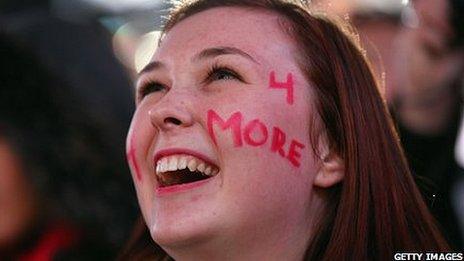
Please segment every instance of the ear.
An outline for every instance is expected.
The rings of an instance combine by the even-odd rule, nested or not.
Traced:
[[[314,186],[315,185],[322,188],[328,188],[338,183],[343,180],[345,172],[344,162],[337,154],[333,152],[329,152],[329,153],[322,157],[321,167],[316,175],[314,182]]]

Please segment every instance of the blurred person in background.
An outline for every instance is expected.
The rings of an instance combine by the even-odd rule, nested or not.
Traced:
[[[121,127],[95,113],[89,113],[85,108],[85,103],[74,89],[51,75],[46,68],[31,54],[22,47],[1,33],[0,38],[0,190],[0,260],[58,260],[62,259],[95,260],[104,260],[112,258],[126,232],[125,228],[131,226],[132,215],[135,211],[133,193],[126,173],[127,167],[124,161],[124,155],[114,149],[113,130]],[[99,89],[94,89],[95,96],[99,97]]]
[[[80,97],[84,105],[82,109],[114,123],[112,132],[107,134],[112,136],[114,149],[124,154],[124,137],[127,131],[134,108],[132,94],[132,83],[125,70],[113,53],[112,37],[108,30],[99,22],[98,10],[93,10],[94,6],[86,6],[85,2],[91,1],[65,0],[1,0],[0,5],[0,30],[6,33],[23,45],[35,55],[53,76],[61,80],[74,90],[76,95]],[[98,89],[98,94],[94,93]]]
[[[411,168],[414,174],[429,181],[434,190],[429,193],[434,200],[431,210],[440,223],[450,243],[457,249],[463,249],[462,236],[458,228],[459,224],[454,207],[454,202],[463,199],[458,199],[453,196],[454,187],[456,182],[461,176],[454,155],[454,150],[462,108],[462,80],[464,64],[464,0],[433,1],[427,0],[417,0],[412,3],[415,10],[415,16],[409,18],[417,21],[411,23],[413,27],[403,27],[397,37],[395,46],[394,81],[390,86],[390,102],[397,120],[401,139]]]
[[[0,0],[0,30],[17,44],[28,51],[26,56],[34,56],[40,63],[41,70],[46,72],[53,81],[60,82],[49,89],[63,88],[64,93],[54,97],[61,105],[62,111],[50,114],[52,118],[43,119],[44,124],[52,125],[57,116],[67,118],[66,124],[56,123],[56,135],[64,135],[69,142],[73,141],[75,145],[62,148],[60,152],[52,150],[46,161],[40,154],[27,151],[27,155],[37,161],[63,164],[52,156],[68,157],[69,163],[66,169],[54,167],[48,170],[56,175],[66,174],[62,180],[56,182],[52,179],[55,189],[63,191],[55,195],[66,195],[66,202],[75,201],[75,209],[70,209],[74,217],[91,222],[93,227],[98,223],[98,230],[102,230],[104,243],[109,245],[111,249],[118,249],[126,238],[136,216],[137,207],[131,182],[127,177],[128,168],[125,159],[124,147],[126,134],[134,107],[131,81],[123,67],[116,58],[112,46],[112,36],[98,20],[98,11],[84,5],[84,1],[32,0]],[[11,84],[30,73],[27,66],[16,66],[14,69],[24,73],[11,80]],[[39,111],[30,118],[39,117],[46,106],[40,106],[33,110],[33,105],[23,110],[17,117],[21,117],[28,110]],[[4,97],[35,97],[25,91],[15,94],[11,92]],[[13,55],[8,58],[1,57],[5,67],[12,62]],[[10,148],[17,149],[16,145],[7,140]],[[5,107],[4,113],[12,113],[12,109]],[[41,149],[45,150],[52,146],[50,142]],[[17,84],[19,88],[25,79],[21,79]],[[65,6],[61,10],[56,3]],[[72,101],[64,102],[65,98]],[[19,104],[25,103],[19,99]]]
[[[397,35],[402,27],[400,13],[398,12],[383,12],[380,10],[358,11],[355,10],[351,16],[351,20],[359,34],[359,39],[363,47],[370,62],[375,75],[378,79],[387,101],[391,100],[392,92],[391,93],[394,74],[393,75],[394,52],[395,54],[394,43]]]
[[[370,61],[375,74],[385,88],[386,98],[397,118],[402,140],[417,183],[437,219],[441,222],[449,240],[457,248],[462,248],[462,234],[458,228],[459,222],[464,216],[459,217],[459,197],[455,191],[460,190],[458,180],[463,179],[453,155],[461,108],[461,84],[463,63],[462,46],[463,14],[462,1],[415,1],[412,5],[403,7],[402,12],[390,12],[394,9],[373,10],[367,9],[361,5],[352,10],[351,18],[359,34],[360,40]]]

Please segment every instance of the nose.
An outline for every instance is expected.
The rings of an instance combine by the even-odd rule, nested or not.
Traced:
[[[157,129],[166,131],[182,127],[188,127],[193,125],[193,117],[191,113],[184,102],[180,102],[176,104],[171,101],[165,101],[160,104],[156,104],[149,111],[149,115],[152,125]]]

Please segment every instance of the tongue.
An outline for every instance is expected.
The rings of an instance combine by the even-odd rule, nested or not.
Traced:
[[[187,169],[183,169],[185,170],[180,170],[167,172],[162,174],[161,183],[162,187],[170,186],[189,183],[206,179],[209,177],[203,175],[199,172],[195,171],[196,172],[192,172]]]

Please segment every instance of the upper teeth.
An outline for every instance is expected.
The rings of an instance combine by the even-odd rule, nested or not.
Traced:
[[[212,176],[216,175],[220,171],[216,167],[212,166],[205,162],[199,159],[189,155],[173,155],[169,156],[163,157],[157,161],[156,166],[156,173],[161,174],[166,172],[180,170],[188,168],[191,172],[198,171],[205,175]]]

